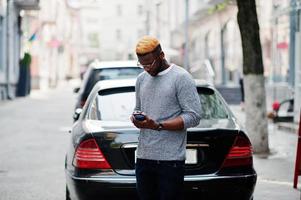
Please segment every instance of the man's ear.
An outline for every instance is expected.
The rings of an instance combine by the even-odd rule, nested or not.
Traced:
[[[160,54],[160,59],[164,59],[165,57],[165,55],[163,51],[161,51]]]

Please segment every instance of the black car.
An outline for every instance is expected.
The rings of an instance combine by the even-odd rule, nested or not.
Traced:
[[[137,66],[137,61],[132,60],[120,61],[101,61],[101,62],[96,60],[90,64],[87,70],[84,75],[82,83],[80,87],[74,89],[74,92],[78,94],[75,107],[75,113],[74,118],[76,118],[78,114],[81,110],[76,110],[79,108],[81,109],[85,103],[93,87],[97,82],[101,80],[124,79],[131,79],[136,77],[144,70]]]
[[[88,99],[78,120],[74,124],[72,129],[71,144],[66,156],[65,170],[66,176],[66,199],[78,200],[107,199],[136,199],[135,157],[139,133],[137,128],[133,126],[129,119],[135,105],[135,80],[112,80],[110,81],[101,81],[95,85]],[[196,80],[198,90],[202,106],[202,118],[198,127],[188,129],[185,168],[185,199],[205,199],[248,200],[253,199],[253,192],[255,187],[257,176],[253,167],[252,152],[252,147],[247,135],[240,127],[224,100],[215,88],[211,86]]]

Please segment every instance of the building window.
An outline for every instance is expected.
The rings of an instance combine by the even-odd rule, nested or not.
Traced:
[[[119,42],[122,38],[122,35],[121,30],[117,29],[116,32],[116,38]]]
[[[98,19],[96,18],[94,18],[90,17],[92,18],[87,18],[86,21],[87,23],[92,24],[97,24],[98,23]]]
[[[143,13],[143,6],[142,5],[138,5],[137,12],[138,16],[141,16]]]
[[[138,37],[139,38],[143,36],[144,34],[145,36],[145,30],[143,29],[138,29],[137,33]]]
[[[234,72],[233,71],[229,71],[229,75],[228,73],[229,78],[228,76],[230,82],[233,82],[234,80]]]
[[[98,48],[99,46],[99,38],[98,33],[89,33],[88,36],[88,42],[90,47]]]
[[[117,5],[116,9],[117,7],[116,12],[117,10],[117,16],[122,16],[122,6],[121,5]]]

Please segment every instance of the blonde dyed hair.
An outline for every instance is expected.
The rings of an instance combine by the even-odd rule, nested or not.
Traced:
[[[140,38],[136,46],[136,54],[141,55],[143,55],[149,53],[153,51],[160,45],[159,41],[155,37],[149,36],[142,36],[144,37]]]

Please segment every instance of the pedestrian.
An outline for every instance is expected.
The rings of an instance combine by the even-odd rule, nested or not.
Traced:
[[[144,68],[144,72],[139,75],[136,82],[136,103],[135,110],[131,118],[135,126],[140,129],[140,133],[138,141],[136,167],[137,191],[141,200],[175,200],[182,199],[184,178],[184,169],[186,152],[187,128],[197,126],[200,121],[201,106],[199,96],[196,89],[195,83],[191,75],[183,68],[174,64],[169,64],[165,58],[165,55],[158,40],[150,36],[144,36],[138,42],[136,46],[136,52],[138,59],[138,65]]]
[[[243,77],[241,76],[239,79],[240,88],[241,92],[241,101],[240,106],[241,104],[241,109],[244,110],[244,104],[245,100],[244,89]]]

